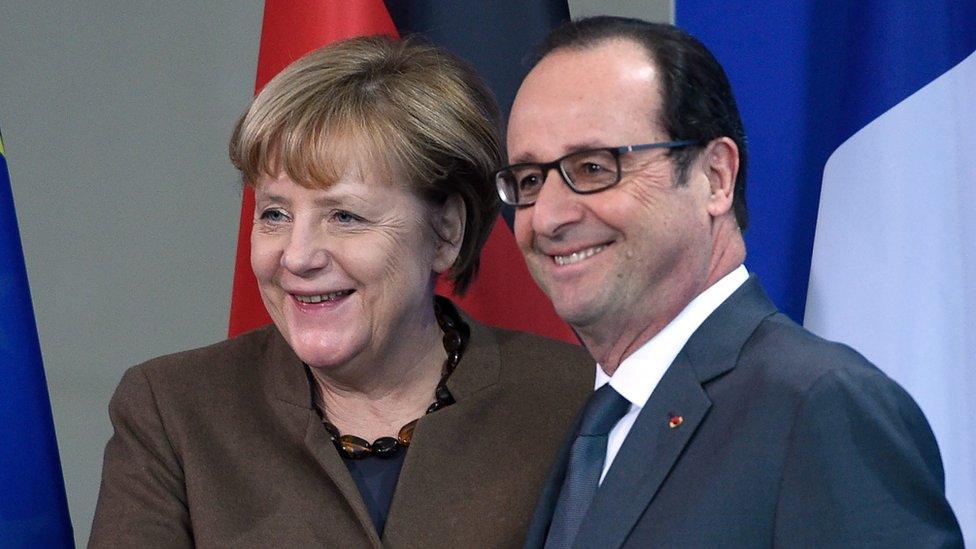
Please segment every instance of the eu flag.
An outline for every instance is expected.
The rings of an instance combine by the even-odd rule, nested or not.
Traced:
[[[74,547],[56,441],[26,272],[3,145],[0,138],[0,311],[0,441],[0,545],[7,547]]]

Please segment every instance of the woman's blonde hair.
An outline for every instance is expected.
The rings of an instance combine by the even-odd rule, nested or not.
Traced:
[[[460,195],[466,206],[466,228],[460,252],[449,273],[458,292],[464,292],[477,272],[481,250],[489,234],[500,207],[491,173],[502,163],[498,130],[498,109],[491,93],[472,69],[450,53],[414,38],[397,40],[375,35],[336,42],[314,51],[288,66],[265,86],[236,124],[229,146],[231,162],[240,170],[244,184],[254,186],[262,177],[276,177],[283,172],[301,186],[325,188],[339,179],[354,161],[390,177],[398,177],[424,199],[440,205],[452,194]]]

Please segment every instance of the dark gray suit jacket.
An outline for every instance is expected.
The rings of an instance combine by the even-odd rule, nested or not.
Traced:
[[[594,548],[641,547],[961,547],[959,526],[944,496],[943,471],[937,445],[924,416],[908,394],[851,348],[819,339],[777,312],[753,276],[716,310],[691,337],[646,403],[597,493],[576,541],[576,547]],[[525,547],[542,547],[565,470],[570,438],[566,441],[538,504]],[[671,415],[680,415],[684,421],[674,429],[668,425]]]
[[[382,540],[377,535],[357,488],[313,408],[312,389],[302,363],[272,325],[215,345],[156,359],[127,371],[109,407],[115,432],[106,448],[101,490],[89,546],[100,547],[519,547],[522,542],[538,493],[561,440],[593,386],[593,362],[581,347],[472,323],[469,346],[447,384],[457,403],[420,419],[401,472]]]

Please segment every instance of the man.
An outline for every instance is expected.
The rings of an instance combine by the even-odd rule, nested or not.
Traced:
[[[526,547],[828,547],[961,547],[961,532],[944,495],[942,466],[936,442],[920,410],[903,390],[852,349],[820,339],[779,314],[744,265],[746,142],[727,77],[710,53],[696,40],[674,27],[626,19],[602,17],[578,21],[553,32],[517,94],[507,130],[510,165],[495,176],[505,202],[516,205],[515,234],[534,277],[598,362],[596,388],[551,474],[529,531]]]

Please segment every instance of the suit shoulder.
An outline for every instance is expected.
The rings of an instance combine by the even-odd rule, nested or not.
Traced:
[[[776,314],[767,318],[759,325],[742,350],[739,363],[761,365],[763,371],[778,378],[783,382],[795,385],[801,391],[808,389],[826,376],[849,380],[856,383],[895,384],[885,374],[856,350],[844,344],[824,339],[798,325],[783,314]]]

